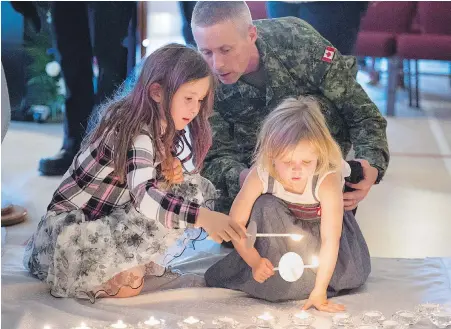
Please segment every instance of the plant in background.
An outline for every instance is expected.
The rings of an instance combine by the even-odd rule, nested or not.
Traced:
[[[42,26],[40,32],[34,33],[30,33],[28,39],[25,44],[25,48],[31,62],[27,67],[27,73],[28,79],[27,83],[26,106],[34,121],[40,122],[51,121],[61,121],[64,110],[66,88],[62,77],[60,64],[56,60],[56,50],[52,48],[51,31],[50,27],[51,19],[49,10],[44,13],[40,10]],[[48,19],[42,19],[45,14]]]
[[[27,106],[32,114],[34,120],[38,122],[51,121],[60,121],[64,109],[65,97],[65,86],[61,74],[61,68],[59,64],[55,59],[56,51],[51,46],[51,41],[50,34],[44,30],[32,36],[31,40],[27,42],[26,47],[27,54],[29,55],[31,62],[27,69],[29,78],[27,82],[27,93],[26,98]]]

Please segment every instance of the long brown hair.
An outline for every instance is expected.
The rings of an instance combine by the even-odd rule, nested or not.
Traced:
[[[113,99],[102,106],[92,118],[90,124],[90,132],[84,142],[84,146],[94,143],[108,132],[115,131],[116,135],[113,158],[116,173],[121,182],[125,181],[127,153],[133,142],[146,125],[153,140],[157,158],[163,161],[170,157],[180,140],[180,135],[176,131],[170,111],[173,96],[182,84],[207,77],[211,78],[210,89],[208,95],[202,102],[199,113],[189,125],[193,150],[193,159],[195,166],[199,170],[212,143],[212,132],[208,120],[212,113],[214,98],[214,90],[215,82],[214,77],[208,65],[196,50],[179,44],[172,43],[162,47],[153,52],[145,61],[136,83],[131,90],[125,94],[121,92]],[[163,99],[160,105],[162,109],[160,112],[158,105],[152,98],[150,94],[150,86],[157,82],[163,89]],[[163,132],[161,123],[163,119],[167,124]]]

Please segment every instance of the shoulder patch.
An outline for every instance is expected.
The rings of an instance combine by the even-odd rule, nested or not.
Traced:
[[[336,48],[327,46],[325,50],[322,59],[322,61],[326,62],[331,63],[335,55],[336,49]]]

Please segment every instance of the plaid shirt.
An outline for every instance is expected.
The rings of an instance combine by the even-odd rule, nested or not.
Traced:
[[[137,137],[127,154],[126,171],[126,181],[121,183],[115,174],[113,160],[113,142],[116,134],[110,132],[86,149],[77,154],[71,166],[64,176],[62,182],[54,194],[48,210],[58,213],[81,209],[85,214],[88,220],[95,220],[100,217],[108,215],[117,208],[122,208],[132,203],[134,207],[146,217],[157,220],[168,228],[184,228],[195,224],[199,211],[199,204],[185,201],[182,197],[178,197],[158,189],[157,167],[160,163],[156,158],[152,141],[150,134],[142,133]]]

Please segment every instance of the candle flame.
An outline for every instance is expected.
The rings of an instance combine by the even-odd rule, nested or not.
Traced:
[[[151,316],[148,320],[144,322],[147,325],[151,326],[155,325],[159,325],[161,322],[153,316]]]
[[[302,319],[306,319],[310,317],[310,314],[307,312],[303,310],[304,311],[300,311],[302,312],[296,314],[295,316],[298,318]]]
[[[319,265],[319,258],[316,256],[312,256],[312,265],[318,267]]]
[[[303,237],[302,235],[298,234],[292,234],[291,237],[292,240],[295,241],[300,241]]]
[[[192,316],[191,316],[184,320],[185,323],[190,324],[194,324],[199,322],[200,321]]]
[[[265,313],[259,316],[258,318],[262,320],[272,320],[273,318],[273,316],[267,312],[265,312]]]

